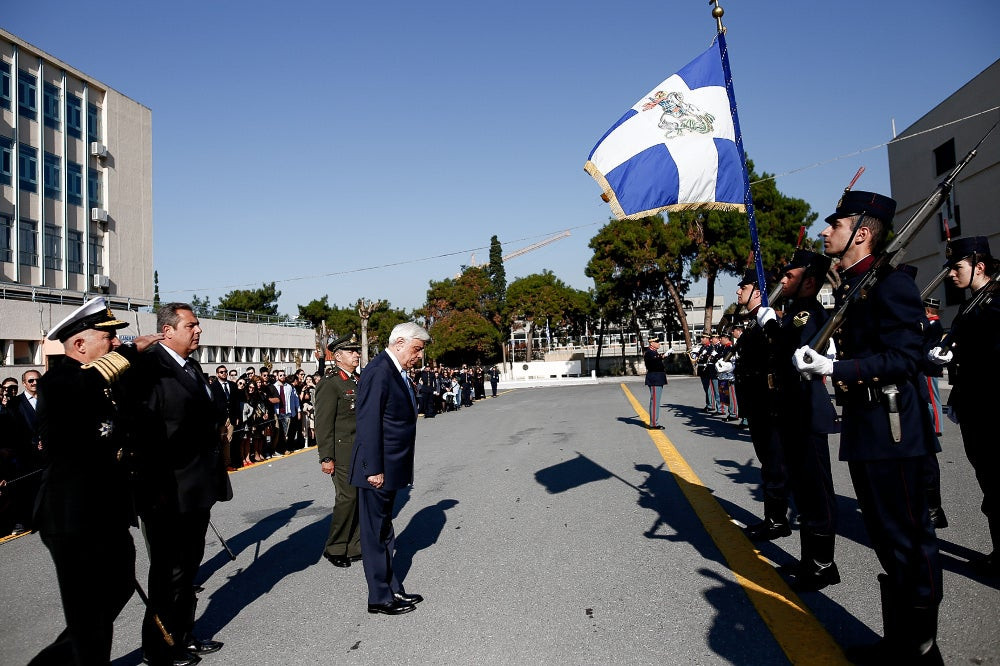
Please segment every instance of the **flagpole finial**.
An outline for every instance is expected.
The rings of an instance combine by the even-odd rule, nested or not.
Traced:
[[[724,9],[718,4],[718,0],[710,0],[709,4],[713,6],[712,13],[713,18],[715,18],[717,23],[717,29],[719,33],[724,33],[725,29],[722,23],[722,18],[724,14]]]

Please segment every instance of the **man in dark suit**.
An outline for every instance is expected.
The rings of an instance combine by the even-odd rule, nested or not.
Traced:
[[[157,328],[163,335],[163,342],[141,358],[135,393],[139,401],[142,453],[136,497],[150,556],[148,591],[149,601],[142,631],[144,658],[151,664],[183,665],[198,663],[201,654],[215,652],[223,646],[220,642],[199,640],[192,634],[196,604],[194,580],[203,557],[211,507],[215,502],[231,499],[232,491],[220,453],[220,430],[226,415],[219,411],[199,365],[190,355],[199,348],[201,327],[189,304],[168,303],[157,310]],[[154,621],[155,612],[175,638],[176,647],[169,647]]]
[[[350,483],[358,488],[362,557],[368,588],[368,612],[396,615],[412,611],[423,598],[419,595],[406,593],[394,574],[392,560],[396,541],[391,520],[396,491],[412,483],[417,415],[417,404],[414,388],[407,376],[407,371],[417,365],[430,338],[426,330],[413,322],[396,325],[390,334],[387,348],[364,368],[359,382],[357,406],[357,429],[350,473]]]
[[[919,365],[923,355],[924,314],[918,288],[905,270],[887,272],[863,297],[850,299],[843,322],[834,336],[837,350],[835,361],[806,345],[795,351],[793,364],[804,375],[831,376],[842,408],[840,459],[847,461],[864,523],[876,554],[886,573],[878,576],[883,616],[884,638],[876,644],[847,650],[852,663],[943,663],[936,641],[938,609],[942,596],[942,574],[937,541],[922,483],[928,456],[934,455],[935,439],[927,408],[926,385],[919,380]],[[822,233],[826,255],[839,256],[842,283],[834,294],[840,306],[875,262],[875,255],[883,251],[896,207],[895,200],[870,192],[846,191]]]
[[[222,440],[222,452],[224,465],[229,468],[232,462],[239,460],[239,454],[233,456],[231,450],[233,438],[233,424],[239,422],[240,410],[239,398],[236,394],[236,384],[228,379],[228,372],[225,365],[221,365],[216,368],[216,381],[210,384],[213,396],[219,410],[225,414],[224,430],[221,436]]]
[[[37,432],[37,388],[41,374],[35,370],[28,370],[22,374],[23,392],[11,400],[7,407],[11,414],[11,431],[4,434],[10,438],[16,452],[17,475],[22,480],[14,487],[13,508],[15,524],[12,534],[16,535],[33,530],[32,515],[41,480],[39,475],[28,476],[42,469],[45,465],[45,458],[41,442]]]
[[[54,561],[67,628],[30,662],[32,666],[75,664],[107,664],[110,660],[114,621],[133,593],[135,550],[129,530],[134,518],[125,464],[128,420],[122,409],[122,378],[141,351],[161,337],[156,335],[138,336],[132,346],[121,346],[115,331],[129,325],[116,319],[101,296],[87,302],[51,329],[47,339],[62,342],[66,358],[47,373],[38,386],[38,430],[48,452],[48,465],[43,473],[35,517],[37,528]]]

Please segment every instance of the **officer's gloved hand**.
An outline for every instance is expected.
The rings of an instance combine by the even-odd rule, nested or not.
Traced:
[[[927,353],[927,359],[937,365],[943,366],[951,362],[953,358],[953,352],[949,350],[944,352],[940,346],[936,346]]]
[[[835,343],[833,339],[830,339],[829,344],[825,356],[829,359],[836,360],[837,352],[837,348]]]
[[[661,355],[665,357],[665,356],[669,356],[673,354],[674,352],[673,348],[668,347]]]
[[[721,359],[715,363],[715,367],[718,373],[721,374],[732,372],[734,368],[734,364],[730,362]]]
[[[834,362],[825,356],[820,354],[807,345],[796,350],[793,356],[793,364],[795,368],[803,377],[808,379],[812,375],[828,376],[832,374]]]
[[[944,409],[945,414],[950,421],[956,424],[959,424],[959,420],[957,412],[954,407],[946,406]]]
[[[774,309],[769,307],[760,307],[757,311],[756,316],[758,324],[762,327],[770,321],[776,321],[776,314]]]

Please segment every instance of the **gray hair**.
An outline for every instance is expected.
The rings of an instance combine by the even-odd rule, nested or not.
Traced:
[[[413,322],[405,322],[397,325],[393,328],[389,336],[388,344],[392,344],[397,341],[401,340],[406,341],[414,339],[430,342],[432,338],[427,331],[419,325]]]

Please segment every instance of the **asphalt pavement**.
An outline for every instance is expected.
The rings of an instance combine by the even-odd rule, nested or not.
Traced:
[[[216,505],[211,518],[237,556],[232,562],[211,530],[200,576],[199,635],[226,642],[222,652],[204,657],[205,666],[291,664],[735,664],[844,663],[838,647],[876,640],[882,629],[875,575],[881,570],[866,538],[844,462],[833,463],[841,516],[836,557],[844,582],[796,598],[775,568],[796,561],[799,535],[754,548],[732,521],[751,523],[760,517],[759,472],[747,432],[702,411],[703,397],[696,378],[672,378],[663,395],[660,433],[643,427],[649,394],[638,377],[578,385],[512,389],[457,412],[419,421],[414,486],[397,497],[395,566],[408,592],[426,597],[414,613],[393,617],[367,614],[363,567],[335,568],[321,558],[335,492],[312,449],[231,474],[235,499]],[[939,532],[945,572],[939,638],[946,664],[1000,664],[1000,581],[974,574],[966,560],[990,548],[979,488],[965,456],[957,426],[945,424],[941,458],[944,504],[951,526]],[[64,627],[52,562],[37,533],[0,543],[4,574],[0,582],[0,665],[25,664]],[[134,596],[116,622],[114,664],[140,664],[141,602]],[[132,531],[138,548],[137,574],[143,583],[147,566],[140,533]]]

